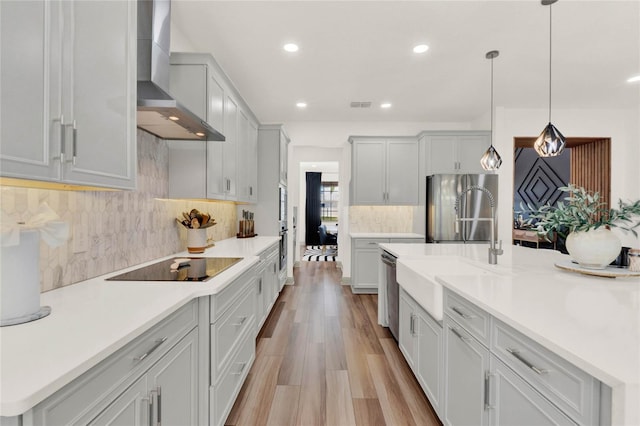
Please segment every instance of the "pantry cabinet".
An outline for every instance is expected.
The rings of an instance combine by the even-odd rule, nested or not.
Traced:
[[[136,174],[136,25],[136,1],[0,1],[0,41],[1,45],[0,98],[0,170],[3,177],[31,179],[67,184],[126,189],[134,189]]]
[[[352,137],[348,140],[352,143],[352,162],[351,205],[418,205],[418,170],[419,164],[417,138],[403,138],[383,139],[364,137]]]
[[[426,156],[425,161],[426,175],[445,173],[485,173],[480,164],[481,157],[490,145],[491,132],[483,131],[425,131],[418,135]]]

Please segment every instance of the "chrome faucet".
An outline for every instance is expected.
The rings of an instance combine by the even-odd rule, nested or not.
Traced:
[[[490,221],[490,246],[488,250],[488,264],[497,264],[497,256],[503,254],[502,241],[499,241],[499,248],[496,248],[495,233],[496,223],[495,206],[495,199],[489,190],[484,187],[474,185],[465,189],[457,196],[455,204],[455,232],[459,234],[459,222]],[[465,193],[475,190],[480,191],[487,195],[490,201],[491,213],[491,218],[460,218],[458,214],[460,202],[460,200]]]

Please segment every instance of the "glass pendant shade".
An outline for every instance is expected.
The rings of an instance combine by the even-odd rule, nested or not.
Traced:
[[[533,147],[540,157],[551,157],[558,156],[563,150],[566,144],[565,138],[553,124],[549,123],[536,140]]]
[[[481,165],[484,170],[491,171],[499,169],[502,163],[502,160],[500,156],[493,146],[491,145],[487,150],[482,157],[480,161]]]
[[[480,159],[480,163],[483,169],[489,171],[495,171],[501,166],[502,160],[500,156],[493,146],[492,144],[493,134],[493,59],[499,56],[499,51],[494,50],[486,53],[485,57],[491,60],[491,99],[490,103],[491,119],[490,132],[491,142],[490,146]]]

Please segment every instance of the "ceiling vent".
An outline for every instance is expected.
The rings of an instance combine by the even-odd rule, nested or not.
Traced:
[[[351,102],[350,105],[351,108],[370,108],[372,104],[373,103],[369,101],[367,102]]]

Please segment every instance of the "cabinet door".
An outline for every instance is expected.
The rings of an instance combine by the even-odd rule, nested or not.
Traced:
[[[394,205],[418,205],[418,193],[419,177],[418,168],[419,164],[418,153],[418,141],[394,140],[387,141],[386,168],[387,180],[386,184],[387,192],[386,203]]]
[[[224,90],[221,84],[216,79],[214,74],[213,74],[210,69],[207,89],[208,95],[208,109],[207,120],[210,125],[225,135],[224,124]]]
[[[565,414],[543,397],[508,367],[492,354],[491,358],[492,372],[490,376],[490,423],[496,425],[529,425],[533,426],[554,425],[575,425]]]
[[[268,280],[268,273],[267,269],[263,269],[258,273],[256,283],[257,288],[256,293],[256,324],[257,326],[256,331],[259,332],[266,318],[265,305],[265,284]]]
[[[225,135],[226,141],[222,143],[223,149],[223,162],[222,166],[223,172],[223,187],[227,200],[235,200],[237,193],[237,157],[238,129],[238,110],[237,103],[231,97],[227,96],[225,102]]]
[[[140,426],[150,424],[150,397],[147,391],[147,376],[144,375],[130,387],[119,396],[99,415],[88,424],[92,426],[123,425]]]
[[[237,119],[238,117],[237,158],[237,169],[236,173],[237,177],[237,201],[249,201],[249,167],[247,167],[247,163],[249,152],[249,121],[246,115],[242,109],[238,109]]]
[[[153,415],[157,422],[168,426],[177,425],[198,424],[198,338],[197,329],[194,329],[155,364],[148,372],[150,389],[158,392],[157,396],[152,394],[158,401]]]
[[[61,1],[42,1],[2,0],[0,4],[0,172],[2,176],[58,181],[61,176],[60,155],[61,123],[60,88],[58,82],[61,70],[61,45],[59,19]]]
[[[353,287],[358,288],[369,288],[378,289],[378,264],[380,261],[380,255],[379,251],[376,247],[375,249],[355,249],[355,257],[353,261],[354,275]]]
[[[457,143],[458,171],[462,173],[485,173],[480,164],[480,160],[490,144],[489,140],[489,136],[483,135],[467,135],[463,136],[459,136]]]
[[[378,205],[386,203],[386,192],[385,181],[386,183],[385,168],[386,140],[368,140],[366,141],[354,141],[352,151],[353,159],[352,180],[353,184],[352,205]]]
[[[258,131],[257,124],[251,120],[249,123],[248,150],[246,158],[245,157],[248,176],[248,189],[249,193],[247,201],[255,203],[258,199]]]
[[[199,117],[204,118],[208,117],[208,98],[207,94],[208,72],[207,66],[203,64],[172,64],[170,74],[170,87],[171,94],[177,98],[184,106]]]
[[[206,177],[207,183],[206,188],[207,198],[212,199],[224,200],[226,184],[223,167],[224,161],[224,149],[225,145],[229,139],[225,134],[227,141],[223,142],[207,142],[206,165]]]
[[[446,393],[445,398],[445,423],[455,425],[486,425],[488,421],[488,412],[485,407],[488,396],[486,389],[487,379],[486,375],[489,369],[489,351],[453,321],[445,316],[444,326],[445,342],[445,357],[446,361],[445,372]]]
[[[415,371],[416,363],[415,355],[416,347],[416,340],[414,334],[415,321],[414,316],[414,303],[406,294],[404,290],[400,289],[399,304],[399,318],[398,345],[406,360],[410,367]]]
[[[427,174],[446,173],[458,173],[458,165],[456,153],[457,149],[457,136],[429,136],[427,139],[429,146],[427,164],[429,165]]]
[[[429,316],[430,315],[418,306],[415,318],[416,326],[416,332],[418,336],[418,362],[416,375],[434,409],[438,412],[441,400],[442,384],[443,375],[442,366],[443,347],[442,346],[442,326]]]
[[[63,179],[69,183],[90,184],[119,188],[135,188],[136,166],[136,45],[137,31],[136,1],[92,1],[64,2],[65,39],[63,46],[64,69],[63,78],[63,105],[64,115],[73,121],[69,124],[66,134],[66,155]]]
[[[280,164],[279,168],[280,172],[280,182],[285,185],[287,184],[288,176],[288,142],[284,134],[281,131],[280,136],[279,163]]]

